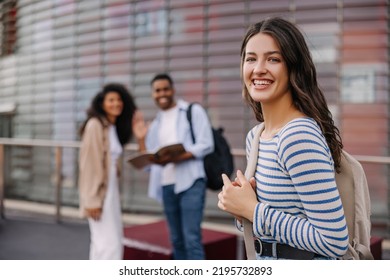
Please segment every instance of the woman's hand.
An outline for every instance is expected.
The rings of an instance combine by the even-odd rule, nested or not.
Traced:
[[[251,185],[253,190],[254,190],[255,193],[256,191],[256,182],[254,178],[255,177],[251,177],[249,181]],[[234,181],[232,181],[233,186],[241,187],[241,184],[237,176]],[[240,216],[235,216],[235,217],[242,225],[242,217]]]
[[[91,218],[96,221],[100,220],[102,212],[102,208],[88,208],[86,209],[85,210],[86,216],[89,218]]]
[[[254,178],[255,177],[251,177],[249,181],[251,185],[253,190],[256,192],[256,182]],[[237,176],[234,181],[231,183],[235,186],[241,187],[241,184]]]
[[[222,210],[230,213],[236,217],[240,221],[242,217],[247,219],[253,222],[253,214],[255,207],[258,203],[255,191],[254,192],[255,185],[255,181],[253,177],[248,181],[239,169],[237,172],[237,177],[232,183],[230,180],[225,174],[222,174],[224,185],[221,192],[218,195],[219,202],[218,203],[218,207]]]

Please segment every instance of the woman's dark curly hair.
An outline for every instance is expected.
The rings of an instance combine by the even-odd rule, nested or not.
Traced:
[[[310,52],[303,35],[295,25],[284,19],[278,17],[274,17],[259,22],[249,27],[243,40],[241,47],[241,81],[242,79],[242,71],[246,53],[246,46],[249,40],[258,33],[262,33],[270,35],[277,43],[280,49],[288,70],[289,76],[289,85],[292,95],[293,101],[297,109],[309,117],[313,118],[319,125],[325,137],[332,154],[336,170],[339,171],[341,158],[341,153],[343,146],[339,131],[335,125],[323,94],[317,83],[317,78],[316,69],[312,60]],[[253,100],[248,91],[244,82],[242,82],[242,94],[247,103],[252,107],[256,118],[259,122],[264,122],[261,104]]]
[[[133,134],[132,127],[132,119],[137,108],[133,98],[130,93],[124,85],[117,83],[110,83],[105,85],[101,91],[96,94],[92,101],[90,106],[87,111],[87,119],[81,127],[80,131],[80,135],[82,135],[84,131],[86,124],[90,118],[95,117],[99,119],[106,118],[106,114],[103,109],[103,105],[104,99],[107,94],[111,92],[115,92],[119,94],[121,99],[123,103],[123,109],[121,114],[117,118],[115,124],[118,137],[119,141],[122,146],[129,142]]]

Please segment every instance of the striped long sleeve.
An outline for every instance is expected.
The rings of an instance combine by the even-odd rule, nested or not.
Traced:
[[[254,234],[264,241],[284,243],[294,247],[314,252],[328,257],[340,257],[346,252],[348,245],[348,233],[341,201],[335,181],[333,160],[325,139],[319,127],[313,119],[307,118],[299,118],[288,123],[279,133],[269,140],[260,139],[258,161],[255,176],[257,197],[259,202],[254,210],[253,225]],[[252,129],[247,136],[247,156],[249,157],[254,130]]]

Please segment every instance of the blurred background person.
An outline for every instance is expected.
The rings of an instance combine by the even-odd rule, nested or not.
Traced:
[[[79,159],[79,189],[81,214],[88,219],[90,231],[90,250],[89,255],[90,259],[104,259],[117,260],[123,258],[123,227],[121,217],[121,209],[118,179],[120,172],[118,165],[118,158],[122,155],[123,147],[132,137],[132,119],[136,110],[135,102],[126,87],[120,84],[111,83],[104,86],[102,90],[95,96],[87,113],[87,118],[80,130],[81,138],[81,143]]]
[[[142,117],[135,118],[134,134],[138,141],[140,151],[154,151],[161,147],[181,142],[187,152],[174,157],[165,157],[152,164],[149,185],[149,196],[163,203],[164,212],[167,218],[173,250],[174,259],[205,259],[201,233],[201,226],[205,201],[206,183],[203,161],[204,156],[213,151],[214,147],[211,126],[206,111],[197,103],[192,109],[192,120],[194,135],[197,142],[192,141],[189,122],[187,118],[188,103],[181,99],[176,102],[174,85],[171,77],[166,73],[155,75],[151,82],[153,99],[160,110],[148,128]]]

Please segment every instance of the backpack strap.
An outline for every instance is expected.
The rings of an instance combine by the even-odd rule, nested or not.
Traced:
[[[245,172],[245,176],[248,180],[254,176],[257,164],[258,151],[259,147],[259,142],[260,136],[264,128],[264,124],[262,123],[257,126],[254,132],[254,136],[251,143],[251,148],[247,165]],[[253,236],[253,226],[251,222],[243,217],[242,221],[244,229],[244,235],[245,247],[248,260],[255,260],[256,258]]]
[[[192,107],[194,104],[195,103],[190,103],[189,105],[186,113],[188,122],[189,122],[190,130],[191,135],[193,143],[195,144],[195,137],[192,124]]]

